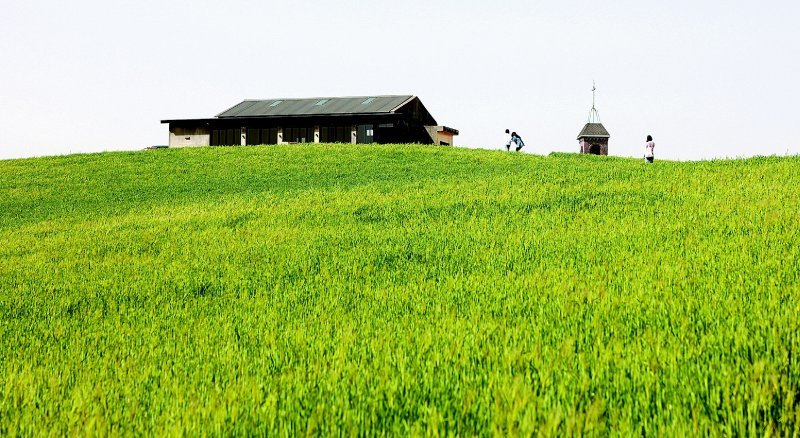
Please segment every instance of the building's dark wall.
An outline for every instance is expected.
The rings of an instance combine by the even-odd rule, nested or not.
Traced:
[[[397,110],[397,113],[404,115],[409,121],[423,125],[437,125],[437,122],[422,104],[419,98],[415,98]]]
[[[402,115],[403,124],[401,130],[405,139],[404,141],[398,141],[395,143],[411,143],[432,144],[433,142],[425,127],[426,126],[438,125],[436,121],[423,105],[419,98],[415,98],[408,103],[400,108],[397,112]]]
[[[282,142],[287,143],[319,142],[328,143],[352,143],[352,130],[355,126],[357,135],[356,142],[361,144],[366,143],[417,143],[430,144],[432,141],[423,124],[419,121],[402,114],[389,116],[340,118],[305,118],[301,120],[261,119],[238,119],[207,122],[211,134],[210,141],[211,146],[241,144],[242,128],[246,130],[246,145],[263,144],[275,144],[279,143],[278,130],[282,129],[283,133]],[[318,138],[315,137],[315,127],[319,127]]]
[[[609,138],[602,138],[582,137],[579,142],[580,149],[580,153],[585,154],[608,155],[608,148]]]

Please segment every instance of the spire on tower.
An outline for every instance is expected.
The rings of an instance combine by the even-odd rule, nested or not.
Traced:
[[[596,86],[594,80],[593,82],[593,86],[592,90],[593,96],[592,107],[589,114],[588,123],[601,123],[599,113],[596,108],[595,105],[595,98]]]

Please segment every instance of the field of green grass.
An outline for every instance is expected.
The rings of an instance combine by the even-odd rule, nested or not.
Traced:
[[[176,149],[0,161],[0,435],[185,434],[295,436],[309,434],[448,434],[799,435],[800,424],[800,157],[680,163],[562,154],[545,157],[462,149],[413,146],[290,146]]]

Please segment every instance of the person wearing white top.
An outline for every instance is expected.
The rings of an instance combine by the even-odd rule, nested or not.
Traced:
[[[653,140],[651,135],[647,135],[647,141],[645,147],[645,160],[649,163],[653,163],[654,161],[654,150],[655,144]]]
[[[505,129],[504,141],[504,145],[506,149],[506,150],[510,150],[511,145],[512,141],[512,137],[509,129]]]

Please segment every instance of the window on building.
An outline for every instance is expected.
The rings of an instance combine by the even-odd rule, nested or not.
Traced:
[[[351,126],[322,126],[320,129],[320,141],[324,143],[351,143]]]
[[[210,144],[213,146],[226,146],[241,145],[241,129],[220,129],[216,130],[212,130],[211,135]]]
[[[264,128],[260,130],[260,136],[261,144],[273,145],[277,143],[277,138],[278,128]]]
[[[260,131],[259,129],[255,129],[249,128],[251,129],[247,129],[247,133],[246,144],[249,145],[258,145],[262,144],[260,136]]]
[[[370,97],[361,103],[363,104],[361,105],[367,105],[371,103],[377,99],[374,97]]]
[[[283,141],[290,143],[314,143],[314,127],[291,127],[289,128],[284,128],[283,133]]]
[[[319,106],[321,106],[325,104],[331,100],[329,99],[321,99],[314,105]]]
[[[271,103],[270,107],[275,107],[279,105],[284,101],[281,100],[277,100]]]

